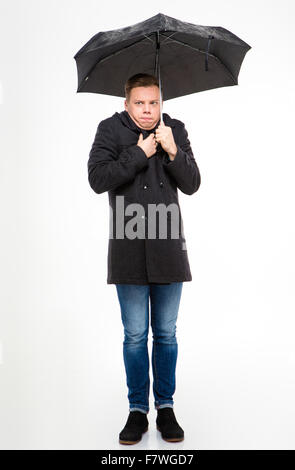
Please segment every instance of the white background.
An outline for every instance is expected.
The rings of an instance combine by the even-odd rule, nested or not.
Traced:
[[[294,449],[295,388],[294,303],[294,71],[294,5],[291,1],[219,1],[201,2],[151,1],[147,2],[51,1],[1,1],[1,161],[0,201],[1,206],[0,448],[12,449],[127,449],[117,441],[128,415],[127,389],[122,351],[123,329],[115,286],[106,284],[109,209],[107,193],[98,196],[89,186],[87,176],[88,156],[99,121],[123,110],[124,98],[77,92],[77,73],[74,55],[95,33],[131,25],[161,13],[195,24],[221,26],[231,31],[252,46],[241,67],[238,86],[217,89],[164,102],[163,111],[185,123],[202,179],[199,191],[190,197],[179,192],[193,282],[184,283],[177,328],[179,350],[176,371],[175,414],[185,433],[185,441],[175,444],[165,443],[156,429],[151,376],[149,430],[133,449]]]

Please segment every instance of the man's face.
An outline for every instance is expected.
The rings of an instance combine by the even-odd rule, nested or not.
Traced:
[[[125,98],[124,106],[125,104],[125,109],[133,120],[140,128],[149,130],[154,128],[160,118],[160,95],[159,88],[155,85],[151,86],[145,87],[136,87],[131,90],[129,103]]]

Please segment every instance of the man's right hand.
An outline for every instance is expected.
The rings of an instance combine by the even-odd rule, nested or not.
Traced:
[[[145,153],[148,158],[149,158],[156,153],[157,147],[157,143],[155,139],[155,135],[156,134],[152,133],[145,139],[143,139],[143,136],[141,132],[138,140],[137,145],[140,146]]]

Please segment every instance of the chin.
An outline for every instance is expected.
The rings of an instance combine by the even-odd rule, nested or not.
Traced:
[[[142,125],[143,124],[146,126],[153,126],[155,125],[157,121],[152,120],[150,121],[142,121]]]

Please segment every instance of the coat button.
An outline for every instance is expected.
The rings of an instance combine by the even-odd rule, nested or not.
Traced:
[[[161,187],[163,186],[163,182],[162,181],[159,183]]]
[[[149,186],[145,185],[144,184],[143,189],[147,189],[148,187]]]

